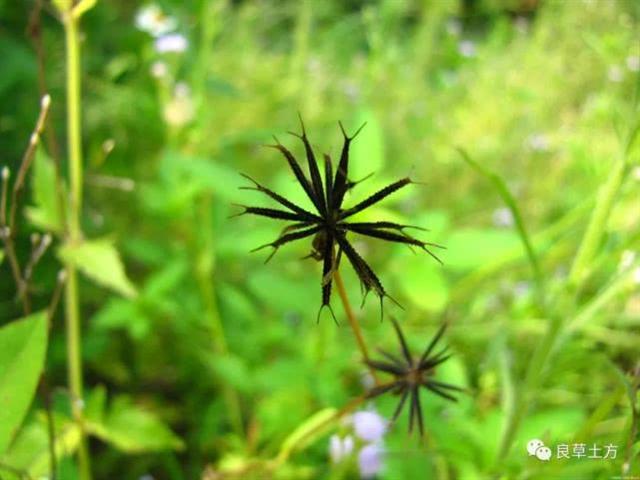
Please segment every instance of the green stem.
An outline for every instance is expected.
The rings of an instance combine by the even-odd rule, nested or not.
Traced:
[[[80,221],[82,205],[82,162],[80,105],[81,99],[80,72],[80,49],[78,33],[78,21],[70,7],[63,14],[63,23],[65,31],[66,48],[67,112],[67,126],[69,161],[69,175],[71,195],[70,202],[70,212],[68,220],[68,241],[74,243],[81,239]],[[90,458],[84,425],[82,404],[83,396],[81,338],[81,325],[77,271],[73,266],[66,263],[67,281],[65,295],[68,381],[72,400],[72,411],[74,419],[80,427],[80,438],[78,454],[78,465],[81,480],[91,480]]]

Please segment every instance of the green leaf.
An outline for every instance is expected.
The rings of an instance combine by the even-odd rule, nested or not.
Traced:
[[[119,254],[110,239],[97,239],[95,240],[87,240],[74,244],[65,244],[58,251],[59,258],[65,263],[69,263],[78,269],[89,278],[101,285],[109,288],[127,297],[134,297],[137,293],[135,287],[127,277]]]
[[[429,312],[439,312],[446,306],[449,296],[449,286],[443,274],[442,266],[436,265],[432,265],[424,261],[417,261],[414,255],[403,261],[400,268],[394,268],[394,272],[398,282],[405,296],[409,298],[413,304]]]
[[[381,172],[385,163],[385,150],[384,133],[381,125],[372,111],[368,110],[363,110],[358,113],[357,120],[350,129],[346,124],[347,134],[352,135],[366,121],[366,125],[351,144],[350,157],[350,180],[359,180],[372,173],[377,172]]]
[[[533,273],[538,285],[542,285],[543,279],[536,253],[534,249],[515,198],[511,193],[505,181],[496,173],[488,169],[479,163],[475,161],[462,149],[458,149],[458,151],[466,162],[491,182],[511,212],[515,221],[516,226],[531,266]]]
[[[0,463],[10,465],[14,468],[28,473],[29,478],[41,478],[50,472],[50,451],[47,420],[45,412],[38,412],[37,416],[22,429],[6,455],[0,457]],[[80,437],[80,430],[78,424],[69,418],[59,414],[54,414],[55,436],[55,453],[59,464],[61,459],[73,454],[79,445]]]
[[[4,259],[4,250],[0,249],[0,265],[1,265]]]
[[[36,152],[33,168],[32,187],[34,205],[26,208],[26,214],[32,224],[41,229],[58,233],[63,231],[63,223],[60,215],[61,211],[59,203],[60,198],[56,190],[56,177],[55,166],[52,160],[47,155],[41,146]]]
[[[177,436],[151,412],[134,405],[125,397],[120,396],[114,400],[109,410],[104,416],[100,415],[87,417],[87,428],[89,432],[118,449],[127,453],[135,453],[170,450],[182,450],[184,445],[181,439]],[[99,397],[96,403],[104,402]]]
[[[43,369],[48,335],[46,312],[39,312],[23,319],[12,322],[0,329],[0,454],[5,452],[26,414],[34,396],[40,375]]]
[[[250,371],[245,360],[240,357],[230,354],[218,355],[214,357],[209,356],[209,364],[213,373],[220,382],[224,384],[229,385],[241,392],[249,392],[252,385]]]
[[[278,456],[279,461],[285,461],[292,452],[303,449],[321,435],[325,433],[327,429],[331,426],[333,420],[337,420],[337,410],[334,408],[327,408],[315,413],[294,430],[282,443]]]
[[[445,243],[448,250],[437,251],[447,268],[463,271],[472,270],[492,262],[506,253],[522,247],[517,234],[512,231],[493,229],[462,229],[454,232]]]
[[[244,197],[238,187],[247,183],[240,175],[237,170],[233,169],[218,161],[174,151],[169,151],[162,157],[161,168],[162,175],[167,183],[183,187],[187,185],[191,188],[182,197],[186,198],[204,191],[208,191],[221,198],[228,201],[240,201]],[[174,194],[175,198],[180,195],[182,188],[178,188]]]

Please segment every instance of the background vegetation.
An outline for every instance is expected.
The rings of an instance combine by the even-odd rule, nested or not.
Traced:
[[[298,129],[297,112],[303,115],[313,146],[336,157],[342,144],[338,120],[352,133],[364,120],[368,124],[353,145],[353,179],[376,173],[352,192],[347,205],[406,174],[420,182],[373,209],[370,216],[428,227],[422,238],[445,245],[442,268],[422,253],[357,238],[358,247],[405,310],[388,305],[416,350],[422,349],[444,319],[451,323],[445,339],[455,354],[437,375],[471,391],[455,405],[424,395],[427,441],[406,435],[406,413],[386,436],[383,479],[594,478],[640,474],[637,412],[640,365],[639,167],[637,142],[640,53],[640,4],[632,0],[575,1],[501,0],[338,2],[188,0],[157,2],[187,41],[165,54],[152,35],[135,26],[141,2],[99,1],[80,21],[84,169],[81,225],[85,240],[74,245],[64,233],[65,206],[60,208],[55,165],[67,172],[64,32],[54,3],[0,1],[0,151],[14,181],[45,91],[52,97],[49,119],[27,180],[14,239],[17,257],[28,264],[33,234],[53,233],[55,239],[35,268],[30,287],[34,312],[51,304],[61,263],[79,269],[85,392],[82,407],[95,479],[294,478],[358,478],[356,473],[331,464],[327,450],[329,433],[345,426],[332,422],[273,469],[268,462],[282,452],[283,442],[317,412],[326,416],[362,393],[365,370],[337,297],[333,299],[339,327],[324,313],[318,323],[320,265],[300,258],[310,251],[307,241],[284,248],[265,266],[266,252],[248,253],[279,235],[277,226],[263,218],[228,218],[240,210],[233,203],[260,204],[263,198],[243,190],[242,171],[291,198],[304,200],[280,155],[262,147],[275,134],[299,155],[299,145],[284,132]],[[35,315],[34,334],[5,330],[24,314],[6,255],[0,255],[0,393],[6,395],[40,372],[37,359],[44,356],[44,317]],[[40,478],[50,470],[44,395],[40,389],[17,434],[13,433],[32,397],[27,393],[0,431],[1,478]],[[79,429],[72,417],[67,380],[67,331],[61,309],[52,319],[44,365],[53,400],[59,479],[75,479]],[[617,458],[537,461],[523,447],[533,437],[549,444],[617,444]],[[372,297],[357,314],[369,345],[394,348],[390,323],[379,321],[379,304]],[[358,280],[345,262],[342,271],[352,303],[360,305]],[[387,417],[393,413],[394,400],[380,399],[374,406]],[[29,369],[11,377],[2,365]],[[11,344],[26,337],[21,358]],[[524,249],[525,230],[535,254]]]

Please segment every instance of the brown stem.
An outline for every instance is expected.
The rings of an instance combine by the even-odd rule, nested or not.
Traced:
[[[361,331],[359,324],[356,319],[352,308],[349,302],[341,275],[337,268],[334,273],[334,280],[347,317],[351,328],[353,332],[364,361],[368,363],[370,356],[369,358],[368,350]],[[368,369],[374,380],[376,385],[380,385],[380,381],[377,376],[376,371],[367,363]]]

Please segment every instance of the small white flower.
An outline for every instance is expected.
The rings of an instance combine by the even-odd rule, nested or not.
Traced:
[[[366,479],[372,478],[378,474],[382,468],[382,463],[384,452],[383,446],[376,444],[370,444],[361,449],[358,455],[358,465],[361,478]]]
[[[158,53],[181,53],[185,51],[188,47],[188,41],[184,35],[177,33],[173,33],[160,36],[155,41],[155,48]]]
[[[333,463],[338,463],[342,461],[352,453],[354,448],[354,442],[352,436],[348,435],[343,438],[339,437],[339,436],[335,434],[330,437],[329,444],[329,455]]]
[[[464,57],[470,58],[476,56],[476,48],[475,43],[470,40],[464,40],[459,43],[458,48],[459,53]]]
[[[361,439],[367,442],[377,442],[382,439],[387,429],[387,421],[377,413],[373,411],[360,411],[353,414],[354,433]]]
[[[640,166],[637,166],[633,168],[631,172],[632,178],[637,181],[640,181]]]
[[[138,29],[146,32],[155,37],[161,36],[174,30],[177,25],[176,19],[165,14],[157,4],[150,4],[141,8],[137,13],[135,19],[135,24]]]
[[[529,148],[534,151],[541,152],[548,151],[550,147],[550,143],[548,138],[545,134],[541,133],[534,133],[528,137],[526,143]]]
[[[616,83],[620,83],[623,79],[624,73],[621,67],[617,65],[612,65],[609,69],[607,73],[607,78],[612,82]]]
[[[640,71],[640,56],[636,55],[627,56],[626,63],[628,70],[633,71],[631,72],[636,72]]]
[[[152,76],[159,79],[165,77],[168,73],[168,69],[167,64],[161,61],[157,61],[152,64],[151,68],[151,72]]]
[[[513,215],[510,209],[506,207],[502,207],[495,210],[492,215],[492,221],[495,226],[505,228],[514,226],[514,220]]]
[[[633,277],[632,277],[635,284],[640,285],[640,267],[637,267],[633,272]]]

